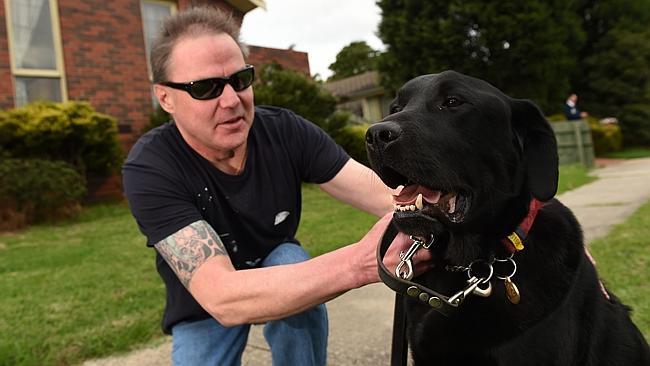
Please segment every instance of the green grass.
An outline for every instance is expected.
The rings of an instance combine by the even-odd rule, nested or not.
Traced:
[[[164,298],[164,288],[155,271],[154,253],[144,246],[144,242],[124,203],[92,207],[84,211],[78,221],[64,224],[37,226],[23,232],[0,235],[0,358],[0,365],[62,365],[73,364],[84,359],[126,350],[160,336],[158,324]]]
[[[35,226],[22,232],[0,234],[0,365],[63,365],[76,364],[85,359],[102,357],[135,349],[162,337],[159,326],[164,303],[164,287],[155,270],[154,251],[145,247],[144,238],[139,232],[125,204],[107,204],[86,208],[80,217],[73,222]],[[358,211],[332,199],[315,186],[306,185],[304,189],[302,221],[297,236],[312,255],[318,255],[356,241],[363,236],[376,220],[373,216]],[[574,187],[585,180],[585,169],[562,167],[560,180],[565,187]],[[628,276],[639,272],[620,269],[621,275]]]
[[[580,186],[588,183],[596,179],[596,178],[588,175],[588,171],[586,167],[580,164],[574,165],[562,165],[560,168],[560,172],[558,186],[558,194],[574,189]]]
[[[628,159],[639,158],[650,157],[650,148],[638,147],[640,148],[631,148],[616,152],[612,152],[605,155],[606,158]]]
[[[632,307],[632,319],[641,330],[647,340],[650,341],[650,285],[648,281],[650,277],[650,220],[650,200],[640,208],[625,223],[615,226],[607,236],[591,243],[590,250],[597,263],[597,269],[605,284],[624,303]]]

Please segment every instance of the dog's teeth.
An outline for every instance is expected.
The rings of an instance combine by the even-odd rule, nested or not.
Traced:
[[[452,214],[453,213],[455,212],[456,200],[456,196],[454,196],[449,199],[449,206],[448,213]]]
[[[410,205],[409,208],[411,211],[415,211],[416,210],[416,206],[414,205]]]
[[[422,193],[419,193],[417,197],[415,202],[415,206],[418,210],[422,210],[423,208],[423,198]]]
[[[399,185],[398,187],[394,189],[392,195],[395,196],[399,196],[401,192],[404,188],[404,185]]]

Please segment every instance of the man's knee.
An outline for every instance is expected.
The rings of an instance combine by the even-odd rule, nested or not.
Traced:
[[[305,261],[311,258],[307,252],[300,245],[293,243],[284,243],[277,246],[262,262],[262,267],[268,267],[277,265],[297,263]]]

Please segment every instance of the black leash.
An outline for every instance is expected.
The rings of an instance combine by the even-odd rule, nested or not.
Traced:
[[[408,346],[408,340],[406,336],[406,316],[404,303],[405,299],[399,292],[396,291],[394,303],[394,312],[392,338],[391,349],[391,357],[390,366],[407,366]],[[383,242],[387,242],[389,246],[397,235],[398,231],[392,222],[391,222],[382,238],[382,245],[379,246],[377,254],[379,262],[381,263],[386,250],[382,251]],[[381,276],[382,271],[381,266],[379,271]]]
[[[404,303],[405,299],[400,294],[396,293],[395,298],[393,327],[391,349],[391,366],[406,366],[408,353],[408,340],[406,334],[406,316]]]
[[[446,297],[416,283],[407,280],[394,277],[383,263],[383,259],[390,245],[397,235],[398,231],[395,225],[391,222],[385,232],[377,249],[377,258],[380,278],[391,289],[396,292],[394,310],[393,328],[391,350],[391,366],[406,366],[408,353],[408,340],[406,334],[407,327],[406,323],[405,300],[405,295],[417,298],[448,317],[451,312],[454,308],[439,299],[446,298]]]

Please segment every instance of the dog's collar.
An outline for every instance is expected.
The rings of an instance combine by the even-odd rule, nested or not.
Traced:
[[[524,242],[536,218],[538,211],[544,206],[544,202],[538,200],[533,198],[530,202],[527,216],[522,221],[513,232],[501,241],[507,251],[511,254],[524,249]]]
[[[410,280],[410,279],[394,277],[382,261],[390,245],[399,231],[392,222],[387,228],[377,248],[377,254],[378,268],[380,279],[391,289],[401,295],[416,298],[428,305],[435,310],[446,316],[450,316],[453,312],[463,301],[470,293],[479,294],[484,291],[477,287],[479,283],[489,283],[492,273],[484,278],[478,279],[472,276],[468,282],[470,285],[458,293],[452,296],[446,296]],[[523,243],[527,236],[534,222],[540,208],[545,204],[537,199],[532,199],[529,205],[529,210],[527,215],[516,229],[502,241],[508,251],[512,254],[523,249]],[[484,296],[489,296],[489,292],[486,292]],[[489,263],[490,270],[492,268],[491,263]]]

